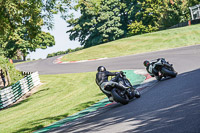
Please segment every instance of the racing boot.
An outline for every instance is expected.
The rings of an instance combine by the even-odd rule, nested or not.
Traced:
[[[112,96],[109,96],[108,98],[110,102],[114,102],[114,100]]]

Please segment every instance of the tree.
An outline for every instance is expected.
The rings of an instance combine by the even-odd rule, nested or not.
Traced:
[[[85,48],[96,45],[111,41],[131,35],[133,35],[152,32],[161,29],[165,29],[181,22],[188,21],[190,17],[189,6],[196,4],[199,0],[187,0],[189,1],[183,0],[96,0],[98,1],[92,0],[80,0],[79,4],[76,7],[80,9],[81,13],[80,17],[75,19],[73,18],[68,21],[69,27],[72,27],[72,29],[66,32],[70,33],[70,40],[78,40]]]
[[[112,0],[106,1],[108,0],[103,0],[101,4],[103,4],[102,5],[99,12],[100,14],[99,18],[98,16],[99,25],[98,29],[103,38],[102,39],[103,42],[107,42],[115,40],[121,37],[124,33],[124,32],[120,27],[123,25],[120,22],[120,4],[119,0]]]
[[[97,4],[94,2],[90,0],[81,0],[77,6],[77,8],[80,8],[81,14],[80,18],[76,18],[76,19],[73,18],[67,21],[69,25],[68,27],[74,27],[70,30],[66,32],[70,33],[70,40],[74,40],[78,39],[79,42],[84,46],[86,43],[88,36],[93,36],[95,35],[91,35],[94,30],[96,30],[97,19],[99,14],[98,13],[99,9],[100,10],[99,4]]]
[[[138,3],[136,5],[135,3],[135,8],[137,8],[138,9],[133,11],[133,12],[135,15],[134,19],[131,24],[128,24],[129,36],[140,34],[147,33],[155,31],[159,29],[158,18],[158,17],[160,14],[160,10],[162,2],[161,0],[156,0],[158,1],[152,0],[141,0],[136,2]]]
[[[29,38],[27,29],[24,27],[18,27],[14,34],[8,38],[8,40],[3,43],[3,47],[2,47],[6,53],[4,55],[9,58],[12,58],[18,55],[19,52],[22,53],[23,59],[24,61],[26,58],[27,54],[30,54],[28,53],[34,51],[38,48],[45,49],[48,47],[52,47],[51,46],[55,45],[54,37],[48,33],[44,32],[38,33],[36,37],[32,39]]]
[[[165,0],[162,4],[162,9],[160,11],[160,16],[158,17],[159,21],[158,22],[160,27],[165,29],[166,28],[170,27],[179,23],[182,22],[188,21],[189,17],[190,14],[188,14],[185,12],[185,8],[186,8],[190,9],[187,7],[185,7],[185,4],[183,0],[174,0],[169,1]]]
[[[129,25],[128,30],[129,28],[129,34],[130,36],[135,35],[146,33],[154,32],[155,31],[159,29],[157,27],[153,27],[150,25],[145,26],[147,25],[143,25],[143,22],[142,21],[138,22],[137,21],[133,22],[133,23]]]
[[[0,30],[0,38],[2,38],[6,39],[14,33],[18,26],[24,25],[27,30],[29,34],[28,34],[30,38],[34,38],[37,34],[41,32],[41,26],[45,25],[49,28],[52,28],[53,24],[53,14],[55,14],[59,12],[64,13],[68,12],[67,11],[71,6],[70,7],[71,0],[0,0]],[[65,16],[63,15],[63,17],[67,17]]]
[[[130,26],[128,27],[130,36],[131,35],[133,35],[151,32],[155,31],[159,29],[165,29],[182,22],[188,21],[190,19],[189,6],[190,6],[197,3],[197,0],[191,0],[187,1],[183,0],[156,0],[158,1],[152,0],[138,0],[136,6],[139,10],[134,10],[135,13],[136,11],[135,17],[135,21],[131,22],[133,23],[128,25]]]
[[[97,1],[100,3],[96,3],[92,0],[82,0],[82,1],[79,5],[81,13],[81,17],[76,19],[72,19],[68,21],[69,25],[69,27],[74,27],[70,30],[66,32],[70,32],[70,40],[74,40],[78,39],[84,47],[88,47],[100,44],[118,39],[127,36],[129,30],[128,25],[134,22],[137,18],[136,19],[136,14],[141,11],[141,7],[139,5],[137,0],[105,0]],[[154,26],[153,29],[155,29]]]
[[[110,1],[104,0],[100,1],[100,5],[91,0],[83,0],[79,5],[81,13],[82,14],[80,18],[75,19],[71,19],[68,21],[69,25],[69,27],[74,27],[70,30],[66,32],[70,32],[70,40],[74,40],[78,39],[84,47],[88,47],[115,40],[119,38],[124,34],[122,29],[120,29],[121,24],[120,23],[120,7],[119,0],[108,0]]]
[[[129,29],[128,30],[128,25],[134,22],[136,20],[135,16],[136,18],[136,14],[140,9],[138,7],[138,1],[136,0],[120,0],[120,23],[122,24],[120,28],[123,29],[124,33],[122,37],[126,37],[128,33]]]
[[[160,10],[162,9],[161,5],[163,1],[163,0],[141,0],[137,2],[137,8],[139,9],[136,14],[136,21],[138,22],[142,21],[142,23],[146,26],[151,25],[153,27],[159,27],[158,23],[157,23],[159,15],[160,15]]]
[[[0,51],[1,49],[0,55],[4,55],[8,57],[14,57],[16,54],[16,52],[22,52],[24,59],[28,53],[28,51],[34,51],[36,47],[37,48],[46,48],[47,46],[51,46],[55,44],[54,39],[49,33],[45,33],[41,31],[41,27],[46,26],[50,30],[53,26],[53,14],[58,14],[56,13],[61,12],[61,17],[65,19],[70,14],[67,14],[68,9],[71,8],[71,4],[70,6],[72,0],[5,0],[7,1],[0,0],[0,36]]]

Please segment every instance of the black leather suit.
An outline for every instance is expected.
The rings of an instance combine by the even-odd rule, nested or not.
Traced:
[[[106,71],[102,72],[98,72],[96,75],[96,82],[99,87],[103,82],[108,82],[108,77],[111,76],[116,76],[117,74],[117,72],[113,72]]]

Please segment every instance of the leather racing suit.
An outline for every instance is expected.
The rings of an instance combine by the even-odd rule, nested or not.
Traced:
[[[158,72],[155,68],[156,65],[160,63],[160,61],[164,58],[159,58],[151,62],[150,63],[146,68],[147,71],[152,77],[157,76],[158,76]]]
[[[100,87],[101,91],[109,97],[111,96],[111,92],[107,90],[106,91],[106,86],[109,85],[113,86],[114,87],[123,88],[121,89],[125,89],[128,88],[122,85],[117,83],[118,79],[120,73],[118,72],[114,72],[104,71],[102,72],[98,72],[96,75],[96,82],[99,87]],[[109,81],[108,82],[108,77],[111,76],[116,76],[113,78]]]

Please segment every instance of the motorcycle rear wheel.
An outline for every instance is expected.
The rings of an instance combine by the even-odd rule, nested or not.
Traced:
[[[159,81],[162,79],[162,76],[158,76],[160,75],[154,77]]]

